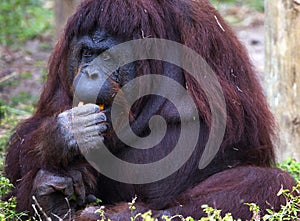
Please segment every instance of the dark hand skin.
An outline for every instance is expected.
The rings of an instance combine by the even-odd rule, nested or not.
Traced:
[[[81,171],[74,169],[70,169],[70,165],[78,160],[83,158],[83,155],[97,148],[104,140],[109,124],[106,113],[113,98],[112,94],[115,93],[112,89],[113,85],[119,87],[134,76],[132,65],[125,66],[123,70],[119,70],[113,73],[108,77],[103,68],[96,66],[91,62],[99,55],[97,65],[101,60],[112,62],[114,58],[110,55],[101,53],[105,50],[121,42],[111,37],[105,32],[96,31],[92,37],[85,36],[73,42],[74,47],[70,61],[70,70],[74,79],[73,87],[77,98],[85,104],[70,109],[58,114],[54,121],[55,125],[49,136],[55,141],[54,146],[45,153],[52,156],[66,168],[63,172],[52,172],[46,169],[40,169],[36,176],[32,190],[32,194],[35,198],[36,203],[40,205],[36,207],[44,219],[48,216],[55,219],[58,217],[67,218],[74,213],[75,209],[81,208],[88,203],[95,200],[97,198],[85,187],[89,180],[83,180],[83,175]],[[92,86],[105,82],[103,87],[96,96],[90,92]],[[99,107],[96,103],[106,104],[106,110],[100,111]],[[124,73],[131,73],[125,77]],[[60,161],[56,158],[62,158]],[[56,166],[60,168],[61,164]]]
[[[52,213],[60,217],[63,217],[74,213],[75,209],[83,206],[88,202],[96,198],[86,193],[86,188],[80,171],[76,170],[69,170],[62,174],[50,172],[46,170],[41,169],[36,176],[32,190],[37,202],[45,213],[53,217]],[[107,130],[106,115],[100,111],[98,106],[94,104],[86,104],[88,105],[79,106],[63,112],[57,116],[57,130],[65,145],[61,151],[65,151],[64,156],[69,156],[70,159],[79,154],[90,151],[98,146],[104,139],[103,133]]]
[[[79,147],[80,151],[87,152],[98,146],[104,139],[103,135],[107,129],[106,116],[104,112],[100,112],[99,107],[94,104],[86,104],[86,105],[75,107],[69,110],[65,111],[58,115],[57,120],[58,127],[60,128],[60,133],[64,140],[69,150],[76,149]]]
[[[85,189],[83,185],[82,177],[80,173],[76,173],[77,171],[72,172],[73,177],[61,176],[41,169],[37,174],[34,182],[33,189],[33,195],[35,198],[34,203],[39,212],[40,215],[45,218],[45,214],[50,217],[52,217],[56,215],[60,217],[67,217],[73,214],[76,204],[81,205],[85,202]],[[75,193],[78,196],[75,202],[71,199]],[[71,211],[68,210],[71,209]]]
[[[35,205],[36,211],[44,218],[50,217],[55,220],[58,217],[64,218],[68,218],[72,216],[75,212],[75,208],[82,208],[86,203],[90,203],[96,201],[96,197],[91,194],[88,194],[86,188],[81,172],[77,170],[72,170],[68,171],[67,176],[65,175],[54,173],[41,169],[37,174],[33,186],[33,205]]]
[[[40,151],[41,157],[41,168],[48,169],[48,161],[52,162],[50,167],[59,170],[67,168],[72,164],[79,161],[77,159],[83,159],[82,153],[86,153],[96,148],[104,140],[104,136],[107,130],[107,119],[105,113],[100,111],[98,106],[94,104],[87,104],[85,105],[71,108],[60,113],[46,121],[42,128],[45,134],[44,139],[40,142],[38,150]]]

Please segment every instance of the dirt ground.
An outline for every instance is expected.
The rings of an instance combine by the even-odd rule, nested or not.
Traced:
[[[38,40],[32,40],[27,42],[25,46],[20,50],[15,51],[9,48],[5,47],[0,48],[0,100],[9,101],[13,95],[15,96],[22,92],[29,93],[35,96],[39,96],[42,88],[42,84],[46,71],[47,61],[51,52],[51,49],[44,49],[43,46],[45,42]],[[263,79],[264,67],[264,17],[262,13],[245,11],[236,9],[230,9],[221,12],[225,18],[235,16],[234,18],[242,21],[237,24],[232,25],[239,38],[246,47],[248,49],[249,55],[261,79]]]
[[[13,95],[15,96],[21,93],[28,93],[34,96],[38,96],[41,92],[43,81],[43,73],[45,73],[48,59],[50,54],[50,50],[43,51],[39,47],[40,42],[38,40],[34,41],[29,41],[24,48],[20,51],[13,51],[8,48],[1,48],[0,69],[0,99],[7,101],[9,101]]]

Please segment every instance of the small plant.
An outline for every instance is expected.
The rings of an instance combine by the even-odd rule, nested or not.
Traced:
[[[110,219],[106,219],[105,213],[104,209],[106,208],[103,206],[100,207],[100,208],[95,211],[95,213],[99,214],[100,218],[100,219],[96,221],[110,221]]]
[[[16,199],[13,197],[5,201],[0,200],[0,221],[9,220],[25,220],[23,219],[28,216],[27,215],[26,213],[17,213],[16,210]],[[9,181],[8,179],[2,176],[0,176],[0,199],[8,193],[13,187],[13,186]]]
[[[30,99],[29,100],[30,96],[22,93],[20,95],[15,97],[9,102],[3,101],[5,100],[0,100],[0,125],[4,132],[0,138],[0,199],[10,192],[13,186],[8,179],[1,175],[2,173],[4,162],[4,154],[6,145],[11,135],[13,130],[19,121],[30,116],[33,110],[33,107],[31,101],[34,99]],[[5,201],[0,200],[0,221],[9,220],[24,220],[28,214],[24,213],[16,213],[16,199],[13,197]],[[21,98],[27,98],[28,104],[24,105],[24,103],[20,103]]]
[[[258,206],[254,203],[245,203],[245,205],[249,206],[249,210],[253,213],[252,219],[250,220],[256,221],[260,221],[260,207]]]
[[[263,221],[273,221],[292,220],[299,220],[300,214],[300,195],[299,197],[300,191],[300,181],[297,186],[293,188],[293,190],[292,191],[281,189],[278,194],[278,196],[283,195],[286,199],[286,204],[281,206],[281,210],[279,212],[275,212],[271,210],[267,210],[268,214],[263,217]],[[298,193],[298,196],[295,196],[294,193]]]
[[[131,215],[130,220],[133,221],[140,220],[141,217],[143,219],[141,220],[150,221],[155,221],[155,220],[152,216],[152,212],[150,211],[146,211],[148,212],[141,214],[143,213],[137,213],[136,215],[136,208],[135,204],[137,199],[137,196],[135,196],[132,200],[132,201],[128,203],[129,207],[130,212],[131,210]]]
[[[296,180],[300,181],[300,162],[298,162],[294,160],[291,158],[289,159],[288,159],[281,164],[278,165],[278,167],[290,173]]]
[[[136,209],[135,205],[137,198],[137,196],[135,196],[132,200],[132,201],[128,203],[130,211],[131,211],[131,215],[133,218]],[[131,219],[132,221],[132,218]]]

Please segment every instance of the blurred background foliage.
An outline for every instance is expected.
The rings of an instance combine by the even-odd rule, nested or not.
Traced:
[[[5,45],[10,45],[20,43],[33,38],[38,37],[46,31],[47,33],[53,26],[53,10],[54,0],[0,0],[0,22],[1,26],[0,39],[0,44]],[[264,0],[209,0],[218,8],[229,7],[233,5],[244,5],[255,10],[263,11],[264,7]]]
[[[211,2],[218,7],[218,5],[228,5],[226,6],[235,5],[245,5],[255,10],[262,11],[264,11],[264,0],[210,0],[210,2]]]
[[[0,39],[0,44],[5,45],[10,45],[23,42],[26,40],[34,38],[39,36],[46,31],[49,31],[53,25],[53,11],[49,6],[49,2],[44,1],[40,0],[0,0],[0,22],[1,26]]]

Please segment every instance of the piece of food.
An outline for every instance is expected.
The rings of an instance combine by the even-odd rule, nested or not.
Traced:
[[[100,104],[98,105],[101,112],[102,111],[104,110],[104,104]]]

